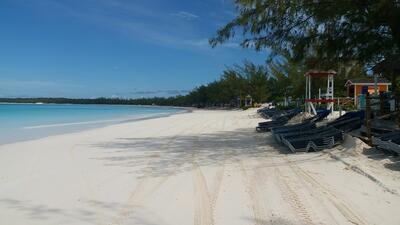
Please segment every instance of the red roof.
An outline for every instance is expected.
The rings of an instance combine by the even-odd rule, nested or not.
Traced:
[[[335,71],[331,70],[327,71],[323,71],[311,70],[312,71],[308,71],[305,75],[305,76],[320,77],[326,77],[330,75],[336,75],[337,73]]]

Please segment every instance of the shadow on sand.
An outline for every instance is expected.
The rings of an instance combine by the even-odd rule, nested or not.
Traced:
[[[111,142],[100,143],[90,147],[99,148],[108,151],[109,155],[94,158],[103,161],[106,166],[132,167],[131,172],[139,176],[164,176],[172,173],[189,171],[193,169],[193,163],[199,166],[214,166],[235,164],[242,160],[245,160],[269,157],[282,157],[293,154],[288,149],[277,144],[270,134],[263,134],[255,133],[253,129],[237,129],[239,130],[202,134],[141,138],[130,138],[118,139]],[[317,160],[322,160],[321,156],[326,153],[318,152],[316,153],[308,153],[306,157],[296,158],[292,163],[302,163]],[[276,163],[266,162],[258,167],[271,167],[275,166],[286,165],[285,163]]]
[[[395,155],[392,153],[381,150],[374,147],[370,148],[364,148],[363,152],[362,153],[370,159],[380,161],[389,159],[391,161],[387,163],[384,163],[385,168],[395,171],[400,171],[400,157]]]
[[[256,134],[253,129],[239,129],[239,130],[191,135],[184,135],[142,138],[122,138],[107,142],[99,143],[88,146],[92,149],[99,152],[99,156],[91,159],[100,160],[105,166],[121,167],[129,173],[137,177],[154,177],[167,176],[175,173],[192,171],[194,163],[198,166],[227,166],[238,163],[242,160],[249,160],[270,157],[280,158],[291,154],[289,150],[277,144],[270,134]],[[99,217],[99,213],[107,218],[113,218],[123,208],[128,206],[118,203],[80,200],[76,209],[54,208],[41,204],[28,201],[22,201],[6,198],[0,199],[0,204],[12,210],[16,210],[34,220],[47,221],[56,224],[84,224],[103,223]],[[131,223],[148,225],[155,224],[156,217],[149,212],[140,212],[141,218],[133,216]],[[323,156],[323,152],[306,154],[305,157],[297,157],[291,162],[300,163],[322,160],[330,160]],[[278,159],[276,163],[266,160],[257,164],[257,168],[266,167],[286,166],[286,164]],[[280,219],[277,223],[290,224]],[[263,221],[268,224],[272,221]]]
[[[82,207],[77,209],[59,208],[50,207],[42,204],[36,204],[30,201],[20,201],[7,198],[0,199],[0,204],[6,206],[10,209],[19,211],[23,215],[34,221],[46,221],[46,224],[110,224],[103,220],[113,218],[123,209],[129,205],[112,202],[88,201],[82,201],[81,203]],[[135,224],[152,225],[157,225],[157,216],[153,213],[143,208],[138,208],[134,209],[141,214],[135,214],[129,218],[129,223]],[[6,216],[6,213],[1,215]]]

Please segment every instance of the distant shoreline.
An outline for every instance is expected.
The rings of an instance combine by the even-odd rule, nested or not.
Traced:
[[[99,104],[95,103],[91,104],[79,103],[51,103],[39,102],[35,103],[29,102],[25,103],[17,102],[1,102],[0,100],[0,106],[1,104],[8,105],[14,104],[17,105],[25,105],[23,104],[30,105],[99,105],[118,106],[127,106],[146,107],[152,107],[171,108],[182,109],[191,111],[196,108],[195,107],[183,106],[178,106],[158,105],[146,105],[126,104]]]

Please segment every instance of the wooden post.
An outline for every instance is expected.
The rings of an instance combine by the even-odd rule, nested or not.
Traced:
[[[367,144],[372,145],[372,141],[371,126],[371,105],[369,93],[367,91],[365,99],[366,103],[365,108],[365,122],[366,132]]]
[[[380,92],[379,94],[380,108],[379,115],[381,116],[385,114],[384,107],[384,102],[385,104],[384,100],[385,101],[384,97],[383,92]]]

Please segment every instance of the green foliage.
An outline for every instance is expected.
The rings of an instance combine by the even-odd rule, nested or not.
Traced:
[[[283,56],[278,59],[280,60],[271,61],[268,66],[271,77],[275,80],[271,80],[270,91],[274,97],[273,100],[277,101],[281,100],[282,101],[284,97],[291,97],[295,99],[304,97],[304,92],[305,82],[304,75],[307,69],[301,64],[296,62],[288,56],[284,57]]]
[[[287,54],[279,57],[277,60],[273,60],[268,63],[268,72],[271,77],[269,83],[268,93],[270,93],[271,98],[268,100],[275,101],[283,101],[285,97],[290,97],[293,99],[303,99],[305,94],[305,79],[304,74],[311,69],[304,61],[297,61]],[[338,72],[335,78],[334,92],[336,96],[346,96],[346,88],[344,87],[346,80],[353,78],[363,78],[367,77],[366,72],[362,66],[355,62],[350,62],[346,64],[338,63],[331,63],[328,68],[332,69]],[[326,92],[326,78],[314,78],[312,81],[312,93],[314,96],[318,96],[318,88],[321,88],[322,93]]]
[[[248,47],[260,50],[267,48],[272,49],[275,54],[289,53],[296,61],[303,61],[309,68],[318,69],[331,69],[332,65],[338,63],[345,65],[356,61],[362,66],[368,67],[379,66],[379,70],[395,84],[396,75],[400,74],[400,67],[397,62],[400,55],[400,0],[317,0],[313,1],[305,0],[287,0],[283,1],[269,0],[235,0],[238,16],[218,31],[216,36],[209,41],[213,47],[230,39],[237,33],[242,33],[243,38],[241,43],[243,47]]]
[[[267,101],[268,97],[268,80],[266,67],[257,65],[247,61],[245,61],[243,65],[236,65],[231,68],[227,68],[223,73],[220,80],[212,82],[207,85],[198,87],[187,95],[187,102],[189,102],[200,107],[211,106],[217,106],[224,105],[237,106],[238,98],[243,104],[245,96],[249,95],[253,98],[253,102],[258,102],[258,103]]]

